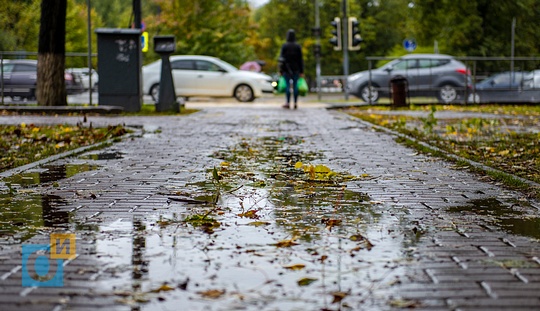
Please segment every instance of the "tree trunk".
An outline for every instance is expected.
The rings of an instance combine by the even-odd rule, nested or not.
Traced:
[[[63,106],[67,105],[67,98],[64,73],[65,69],[65,41],[67,0],[42,0],[41,5],[41,14],[39,40],[38,55],[37,88],[37,100],[40,105],[49,106]]]

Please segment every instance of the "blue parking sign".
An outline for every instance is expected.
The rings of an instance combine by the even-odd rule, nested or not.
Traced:
[[[406,39],[403,41],[403,45],[405,49],[409,52],[413,52],[416,49],[417,45],[415,39]]]

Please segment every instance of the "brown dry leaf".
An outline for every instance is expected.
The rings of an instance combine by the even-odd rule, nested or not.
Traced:
[[[283,240],[278,242],[274,244],[272,244],[276,246],[277,247],[291,247],[295,245],[298,245],[298,243],[294,242],[296,239],[297,238],[293,238],[291,239]]]
[[[349,295],[349,294],[344,292],[336,291],[337,292],[332,292],[331,295],[333,296],[333,300],[332,303],[340,303],[345,297]]]
[[[254,219],[258,219],[260,217],[257,214],[258,210],[249,210],[243,213],[238,214],[238,216],[246,218]]]
[[[320,221],[324,224],[325,224],[327,229],[331,230],[333,227],[341,225],[342,221],[343,220],[338,219],[324,218]]]
[[[284,266],[285,269],[296,271],[301,270],[305,268],[305,265],[303,264],[293,264],[295,265]]]
[[[214,290],[198,291],[200,292],[196,292],[204,298],[213,299],[217,299],[221,297],[221,296],[225,294],[225,290],[220,290],[212,289]]]

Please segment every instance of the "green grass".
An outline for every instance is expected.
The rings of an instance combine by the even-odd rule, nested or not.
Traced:
[[[109,139],[121,136],[128,132],[123,126],[110,126],[106,128],[97,128],[68,125],[48,125],[40,126],[22,123],[18,125],[0,125],[0,171],[4,171],[19,166],[34,162],[56,154],[105,141]]]
[[[452,158],[446,157],[445,152],[492,167],[497,170],[486,170],[476,167],[471,169],[505,185],[513,189],[523,191],[532,196],[540,198],[540,190],[514,177],[514,175],[540,184],[540,136],[538,118],[540,114],[540,106],[520,105],[488,105],[466,106],[439,105],[437,106],[412,106],[410,110],[421,110],[429,113],[427,117],[417,117],[400,113],[384,114],[390,107],[363,107],[345,110],[349,114],[355,116],[371,123],[379,125],[407,135],[411,139],[400,139],[400,141],[422,152],[445,158],[457,162]],[[459,119],[445,118],[435,118],[435,112],[440,110],[471,112],[480,112],[503,116],[506,118],[490,117],[472,117]],[[444,152],[440,152],[418,143],[423,142],[438,148]]]

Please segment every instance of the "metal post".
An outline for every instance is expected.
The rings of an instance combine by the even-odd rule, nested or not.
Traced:
[[[134,28],[138,29],[142,29],[142,24],[141,5],[141,0],[133,0],[133,4],[134,24]]]
[[[347,0],[342,0],[342,16],[343,14],[342,23],[342,39],[343,61],[343,68],[344,78],[343,83],[344,91],[344,95],[346,102],[349,98],[347,80],[349,73],[348,45],[348,25],[347,4]]]
[[[92,106],[92,85],[92,48],[91,27],[91,0],[87,0],[87,21],[88,27],[87,31],[88,49],[88,56],[87,65],[89,72],[89,105]]]
[[[318,101],[321,101],[321,66],[320,53],[316,53],[316,75],[317,91]],[[321,37],[319,9],[319,1],[315,0],[315,28],[317,32],[316,41],[316,45],[320,47],[321,43]]]
[[[516,18],[514,17],[512,21],[511,30],[511,69],[510,67],[512,81],[513,81],[514,73],[514,58],[515,42],[514,44],[515,38],[515,32],[516,22]]]

